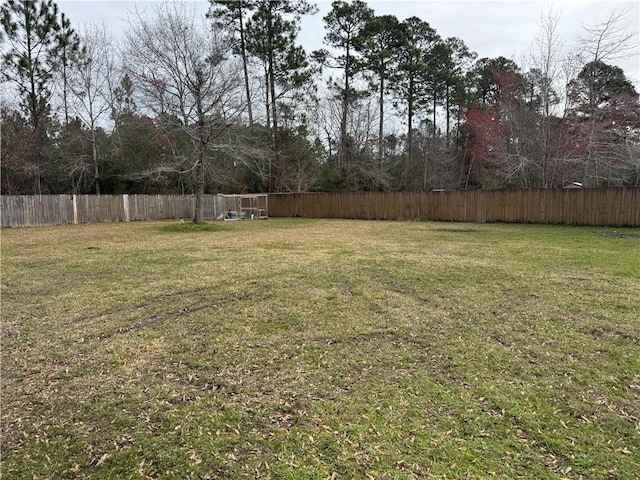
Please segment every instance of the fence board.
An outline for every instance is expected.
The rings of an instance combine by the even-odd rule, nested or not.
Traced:
[[[640,227],[640,189],[630,188],[609,189],[534,189],[530,190],[466,191],[407,193],[392,192],[273,194],[269,196],[270,217],[342,218],[387,220],[419,218],[438,221],[483,222],[498,222]]]

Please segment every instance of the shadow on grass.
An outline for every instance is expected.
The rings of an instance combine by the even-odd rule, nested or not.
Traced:
[[[600,234],[603,237],[621,239],[640,239],[640,234],[619,233],[615,231],[611,232],[604,232]]]
[[[186,222],[177,222],[164,225],[158,228],[158,231],[168,233],[198,233],[215,232],[228,231],[227,227],[218,223],[207,222],[200,224],[196,224],[190,221]]]
[[[437,228],[433,230],[438,232],[457,233],[476,233],[480,231],[481,230],[470,228]]]

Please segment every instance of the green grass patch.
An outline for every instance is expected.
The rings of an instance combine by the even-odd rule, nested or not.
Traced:
[[[605,229],[556,226],[275,219],[194,225],[175,221],[2,230],[2,452],[2,478],[267,478],[282,479],[371,478],[637,479],[640,466],[640,241],[638,229]]]

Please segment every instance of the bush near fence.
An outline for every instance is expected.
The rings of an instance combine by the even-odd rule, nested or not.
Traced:
[[[553,189],[427,192],[402,192],[274,194],[269,196],[269,215],[275,217],[340,218],[377,220],[420,219],[439,221],[478,222],[499,222],[640,227],[640,189],[616,188],[612,189]]]
[[[438,221],[483,222],[499,222],[640,227],[640,189],[557,189],[485,191],[330,193],[269,194],[269,217],[342,218],[380,220],[419,219]],[[0,196],[0,214],[2,227],[46,226],[73,223],[87,223],[156,220],[172,218],[192,218],[195,206],[195,197],[191,195],[48,195],[44,196]],[[223,196],[205,195],[205,218],[214,218],[227,207]]]

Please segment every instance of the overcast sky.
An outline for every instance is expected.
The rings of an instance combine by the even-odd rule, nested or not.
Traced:
[[[640,4],[636,1],[581,1],[577,0],[551,1],[486,1],[454,0],[444,1],[422,0],[397,0],[393,1],[373,1],[367,2],[377,15],[394,14],[401,20],[410,16],[417,16],[428,22],[444,38],[454,36],[461,38],[470,49],[478,53],[479,57],[492,57],[503,56],[512,59],[522,66],[530,49],[536,33],[540,31],[539,23],[541,15],[550,6],[561,14],[559,26],[561,36],[566,48],[571,48],[582,31],[582,25],[591,25],[605,20],[614,9],[628,11],[628,27],[637,32],[640,28]],[[81,27],[84,22],[105,22],[110,26],[116,38],[121,36],[131,12],[135,9],[151,11],[154,1],[110,1],[58,0],[58,6],[68,16],[75,27]],[[331,1],[316,1],[320,13],[304,19],[299,39],[307,51],[321,48],[324,35],[322,18],[331,8]],[[629,79],[640,91],[640,46],[630,58],[610,62],[622,67]],[[195,2],[198,9],[206,12],[209,2],[205,0],[199,0]]]

